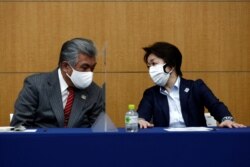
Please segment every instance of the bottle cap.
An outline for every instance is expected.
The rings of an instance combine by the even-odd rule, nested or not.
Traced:
[[[128,107],[129,110],[134,110],[135,109],[135,105],[133,104],[129,104]]]

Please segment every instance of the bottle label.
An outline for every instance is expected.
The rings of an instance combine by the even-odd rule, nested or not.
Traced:
[[[138,124],[138,116],[126,116],[125,119],[125,123],[128,124]]]

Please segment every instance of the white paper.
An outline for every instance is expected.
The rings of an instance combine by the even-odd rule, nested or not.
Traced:
[[[15,130],[15,127],[9,126],[4,126],[0,127],[0,132],[35,132],[38,130],[36,129],[30,129],[18,130],[20,131]]]
[[[14,130],[14,127],[8,126],[2,126],[4,127],[0,127],[0,132],[7,132],[12,130],[13,128]]]
[[[201,127],[185,127],[181,128],[166,128],[163,130],[174,132],[187,132],[202,131],[209,131],[213,130],[213,128]]]
[[[36,132],[38,130],[36,129],[27,129],[23,131],[19,131],[22,132]]]

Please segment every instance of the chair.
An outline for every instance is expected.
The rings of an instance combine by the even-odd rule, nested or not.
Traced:
[[[13,115],[13,113],[10,113],[10,122],[11,122]]]
[[[207,125],[208,126],[217,126],[217,122],[214,118],[213,115],[212,117],[210,113],[205,113],[205,117]]]

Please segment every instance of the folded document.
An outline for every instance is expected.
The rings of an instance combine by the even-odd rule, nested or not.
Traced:
[[[191,131],[189,132],[200,131],[210,131],[215,130],[213,128],[203,127],[183,127],[181,128],[165,128],[164,130],[168,131],[177,132],[188,132]]]
[[[4,126],[0,127],[0,132],[18,132],[16,131],[23,132],[35,132],[38,130],[36,129],[26,129],[25,127],[21,126],[16,127],[8,126]]]

